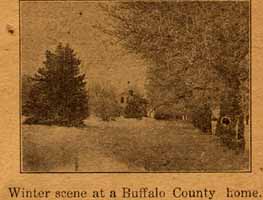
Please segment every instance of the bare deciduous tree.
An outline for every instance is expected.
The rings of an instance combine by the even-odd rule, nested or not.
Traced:
[[[197,103],[212,104],[215,100],[221,102],[221,116],[229,115],[233,120],[236,125],[236,116],[243,116],[243,110],[240,105],[242,89],[241,85],[248,80],[249,70],[249,66],[240,64],[248,58],[249,50],[249,2],[188,2],[184,1],[174,2],[169,1],[151,2],[136,1],[132,2],[113,3],[102,7],[113,20],[111,28],[103,29],[106,33],[111,35],[128,50],[136,53],[152,63],[147,72],[147,87],[148,97],[153,108],[161,104],[181,101],[185,102],[186,106],[192,107]],[[193,101],[198,94],[198,101]],[[195,93],[197,87],[200,92]],[[227,106],[224,102],[228,102]]]
[[[105,82],[99,83],[98,82],[91,85],[89,93],[90,100],[90,104],[91,112],[94,112],[95,115],[99,117],[104,121],[108,121],[120,116],[121,109],[118,103],[117,98],[115,91],[115,90],[110,84]]]

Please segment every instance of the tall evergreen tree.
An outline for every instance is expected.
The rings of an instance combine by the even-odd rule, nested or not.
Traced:
[[[39,68],[36,74],[32,77],[33,85],[23,109],[25,115],[28,116],[31,123],[43,123],[64,125],[69,126],[73,126],[82,124],[84,119],[88,116],[88,98],[85,86],[86,85],[85,78],[85,74],[81,74],[79,66],[81,62],[77,57],[73,49],[71,49],[67,43],[66,47],[59,43],[54,53],[48,50],[46,52],[46,60],[43,62],[44,66]]]

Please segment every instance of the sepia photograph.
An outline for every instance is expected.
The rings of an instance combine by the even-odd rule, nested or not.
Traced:
[[[200,173],[232,173],[251,172],[251,36],[250,1],[190,1],[186,0],[92,1],[30,1],[22,0],[20,6],[20,129],[21,173]]]

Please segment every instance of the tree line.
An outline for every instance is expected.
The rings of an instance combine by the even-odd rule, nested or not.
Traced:
[[[77,56],[73,49],[67,43],[64,47],[61,42],[52,53],[49,49],[45,53],[45,60],[42,68],[41,66],[33,76],[24,75],[22,79],[22,114],[27,117],[24,123],[29,124],[41,124],[69,126],[84,126],[84,120],[89,116],[91,112],[104,121],[109,121],[121,116],[122,115],[127,118],[142,118],[146,114],[145,101],[139,93],[132,95],[123,109],[121,106],[115,88],[108,83],[104,82],[96,82],[92,84],[86,85],[88,78],[85,73],[81,73],[80,68],[81,61]]]
[[[101,25],[97,27],[129,51],[136,53],[152,63],[147,70],[146,85],[147,97],[153,110],[161,105],[171,105],[183,102],[188,112],[192,113],[193,123],[196,127],[206,131],[211,131],[211,121],[213,106],[218,105],[221,111],[218,120],[217,134],[229,141],[236,137],[243,140],[244,134],[244,128],[243,119],[248,112],[249,102],[249,9],[249,2],[224,1],[220,2],[202,2],[198,1],[192,2],[181,1],[175,2],[171,1],[149,2],[135,1],[137,2],[123,2],[107,4],[101,4],[101,8],[113,21],[106,25]],[[227,124],[220,123],[227,120],[232,123]]]

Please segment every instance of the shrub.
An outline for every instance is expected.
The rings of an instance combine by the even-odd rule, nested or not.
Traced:
[[[154,116],[155,119],[160,120],[169,120],[173,119],[173,115],[170,113],[165,113],[158,111],[157,111]]]
[[[127,118],[136,118],[140,119],[145,116],[146,116],[146,99],[145,101],[142,97],[135,95],[129,97],[127,104],[124,110],[124,116]]]
[[[200,105],[195,108],[192,114],[192,121],[194,126],[202,131],[206,133],[209,132],[211,132],[211,124],[212,112],[210,106],[206,104],[202,105]]]

